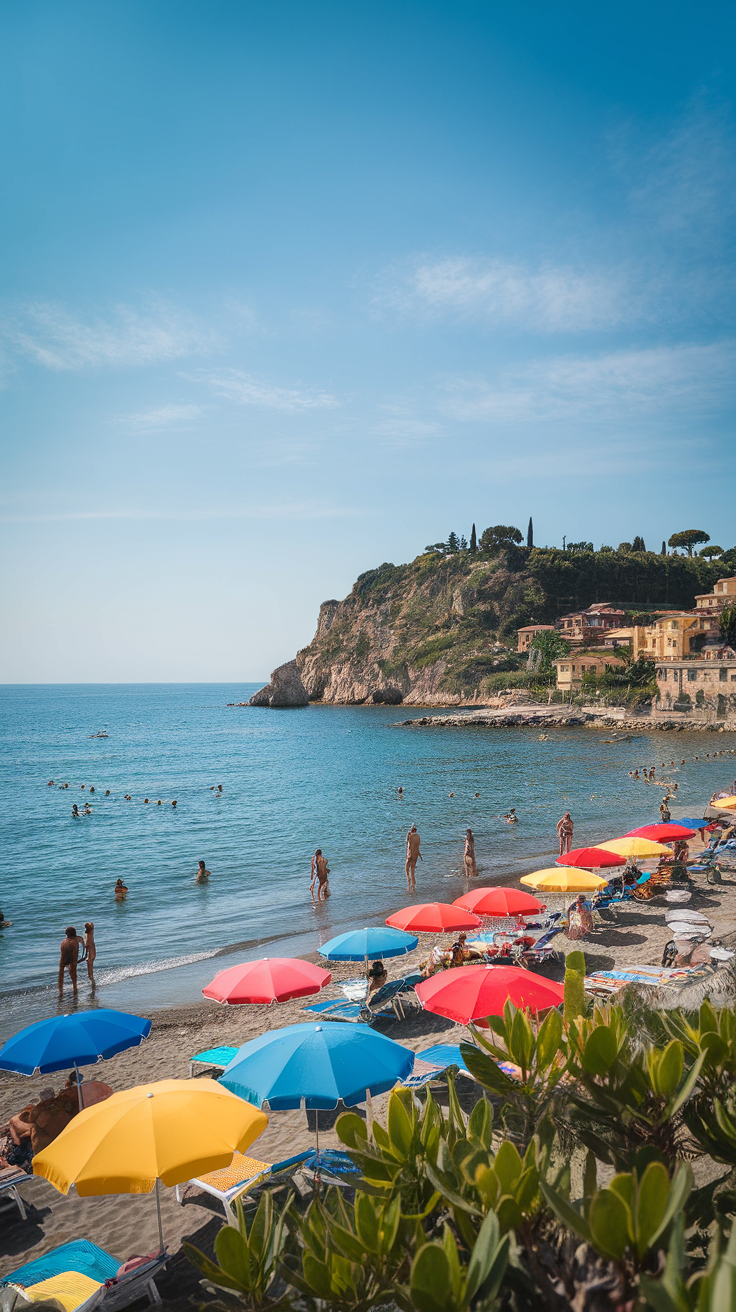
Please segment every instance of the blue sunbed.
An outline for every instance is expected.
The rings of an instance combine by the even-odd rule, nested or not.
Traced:
[[[13,1282],[29,1287],[49,1278],[72,1270],[78,1272],[102,1283],[115,1277],[122,1262],[94,1244],[84,1239],[78,1239],[61,1245],[52,1251],[17,1269],[4,1277],[2,1283]]]

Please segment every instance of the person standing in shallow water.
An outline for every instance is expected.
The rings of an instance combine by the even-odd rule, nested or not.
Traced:
[[[569,811],[567,811],[557,824],[557,831],[559,839],[559,855],[567,854],[572,849],[572,843],[574,824]]]
[[[311,876],[310,893],[314,901],[314,895],[315,883],[317,883],[317,900],[324,900],[330,895],[329,882],[329,867],[321,849],[316,849],[315,853],[311,860]]]
[[[77,935],[75,927],[69,925],[65,932],[65,938],[60,945],[60,959],[58,979],[59,994],[63,994],[64,974],[68,969],[74,995],[77,995],[77,965],[80,947],[80,940]]]
[[[415,873],[417,860],[423,860],[420,851],[420,837],[415,824],[412,824],[407,834],[406,845],[406,856],[405,869],[407,880],[407,886],[409,891],[414,891],[416,887]]]
[[[96,957],[96,947],[94,937],[94,922],[86,922],[84,928],[85,929],[84,940],[88,973],[90,981],[94,982],[93,971],[94,962]]]
[[[211,873],[205,866],[205,860],[200,860],[198,864],[198,871],[194,881],[199,884],[206,884],[208,881]]]
[[[476,864],[474,835],[472,831],[469,827],[466,831],[463,861],[465,877],[477,877],[478,873]]]

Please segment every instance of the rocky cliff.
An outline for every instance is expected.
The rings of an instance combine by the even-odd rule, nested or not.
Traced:
[[[517,667],[501,639],[507,634],[516,614],[534,602],[526,572],[512,569],[505,557],[486,562],[465,553],[441,558],[427,554],[404,566],[386,564],[361,576],[345,601],[327,601],[321,606],[315,639],[296,656],[299,672],[310,699],[336,703],[366,703],[471,704],[483,699],[483,684],[489,675]]]
[[[488,702],[508,673],[517,669],[516,628],[529,622],[551,623],[561,614],[598,601],[610,601],[634,613],[639,607],[692,607],[696,592],[707,592],[723,570],[722,562],[629,551],[563,551],[512,546],[490,557],[464,550],[445,556],[429,551],[406,565],[385,564],[360,576],[347,598],[322,603],[315,639],[272,677],[272,682],[251,701],[259,705],[302,705],[305,698],[334,703],[413,703],[423,705],[470,705]]]

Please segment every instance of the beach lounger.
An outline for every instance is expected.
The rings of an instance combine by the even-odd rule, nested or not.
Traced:
[[[458,1067],[458,1073],[474,1081],[475,1078],[468,1069],[462,1057],[459,1045],[437,1044],[415,1055],[424,1062],[435,1064],[438,1069],[445,1070],[453,1066]],[[518,1068],[511,1063],[500,1061],[495,1063],[507,1074],[513,1077],[518,1075]]]
[[[49,1299],[57,1300],[67,1312],[89,1312],[103,1302],[106,1286],[81,1273],[74,1271],[67,1271],[44,1280],[23,1291],[34,1303]]]
[[[409,1004],[413,1007],[418,1004],[413,986],[421,980],[421,975],[417,972],[399,979],[390,981],[379,989],[368,999],[363,1002],[351,1002],[339,1000],[326,1001],[306,1006],[302,1009],[305,1013],[325,1019],[369,1024],[378,1017],[394,1016],[401,1019],[405,1019],[405,1005]]]
[[[97,1298],[89,1291],[87,1300],[69,1307],[64,1302],[67,1312],[80,1312],[80,1308],[103,1306],[106,1312],[115,1312],[147,1296],[150,1303],[160,1303],[161,1299],[155,1284],[155,1278],[163,1269],[169,1259],[168,1253],[159,1253],[130,1271],[118,1276],[122,1264],[119,1259],[86,1240],[74,1240],[66,1243],[5,1276],[0,1283],[20,1285],[28,1291],[57,1277],[76,1275],[94,1283],[102,1291]]]
[[[313,1150],[308,1150],[274,1164],[261,1161],[236,1152],[230,1166],[190,1180],[181,1185],[176,1185],[176,1198],[179,1203],[183,1201],[181,1191],[189,1185],[194,1186],[216,1198],[222,1205],[226,1217],[229,1217],[229,1211],[236,1199],[267,1178],[287,1173],[313,1156]]]
[[[193,1070],[195,1064],[210,1066],[217,1069],[223,1070],[237,1054],[239,1047],[221,1046],[199,1052],[189,1059],[189,1073],[191,1078]]]
[[[27,1220],[27,1214],[24,1202],[17,1186],[30,1178],[23,1169],[10,1167],[0,1173],[0,1202],[6,1201],[14,1203],[18,1210],[22,1220]]]

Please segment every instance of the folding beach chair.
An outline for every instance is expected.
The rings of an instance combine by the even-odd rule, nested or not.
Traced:
[[[175,1190],[177,1202],[183,1202],[182,1190],[191,1185],[216,1198],[221,1204],[228,1219],[230,1214],[229,1210],[236,1200],[256,1185],[262,1183],[265,1179],[288,1173],[313,1155],[313,1150],[308,1150],[274,1164],[248,1157],[236,1152],[230,1166],[190,1180],[181,1185],[177,1185]]]
[[[87,1240],[75,1240],[64,1244],[5,1276],[1,1284],[21,1285],[28,1293],[43,1284],[46,1290],[46,1297],[58,1297],[68,1312],[89,1312],[92,1307],[104,1308],[106,1312],[116,1312],[145,1297],[152,1303],[162,1303],[155,1280],[170,1258],[164,1251],[118,1277],[121,1261]],[[63,1298],[59,1292],[52,1293],[49,1286],[52,1280],[65,1278],[67,1290]],[[76,1276],[78,1281],[67,1279]]]
[[[326,1001],[306,1006],[302,1009],[305,1013],[327,1019],[369,1024],[379,1017],[405,1018],[405,1005],[418,1006],[413,986],[421,980],[421,975],[416,972],[399,979],[388,982],[363,1002],[349,1002],[340,1000]]]
[[[23,1169],[10,1167],[0,1173],[0,1202],[14,1203],[18,1210],[22,1220],[27,1220],[27,1214],[24,1202],[18,1190],[18,1185],[30,1178]]]

